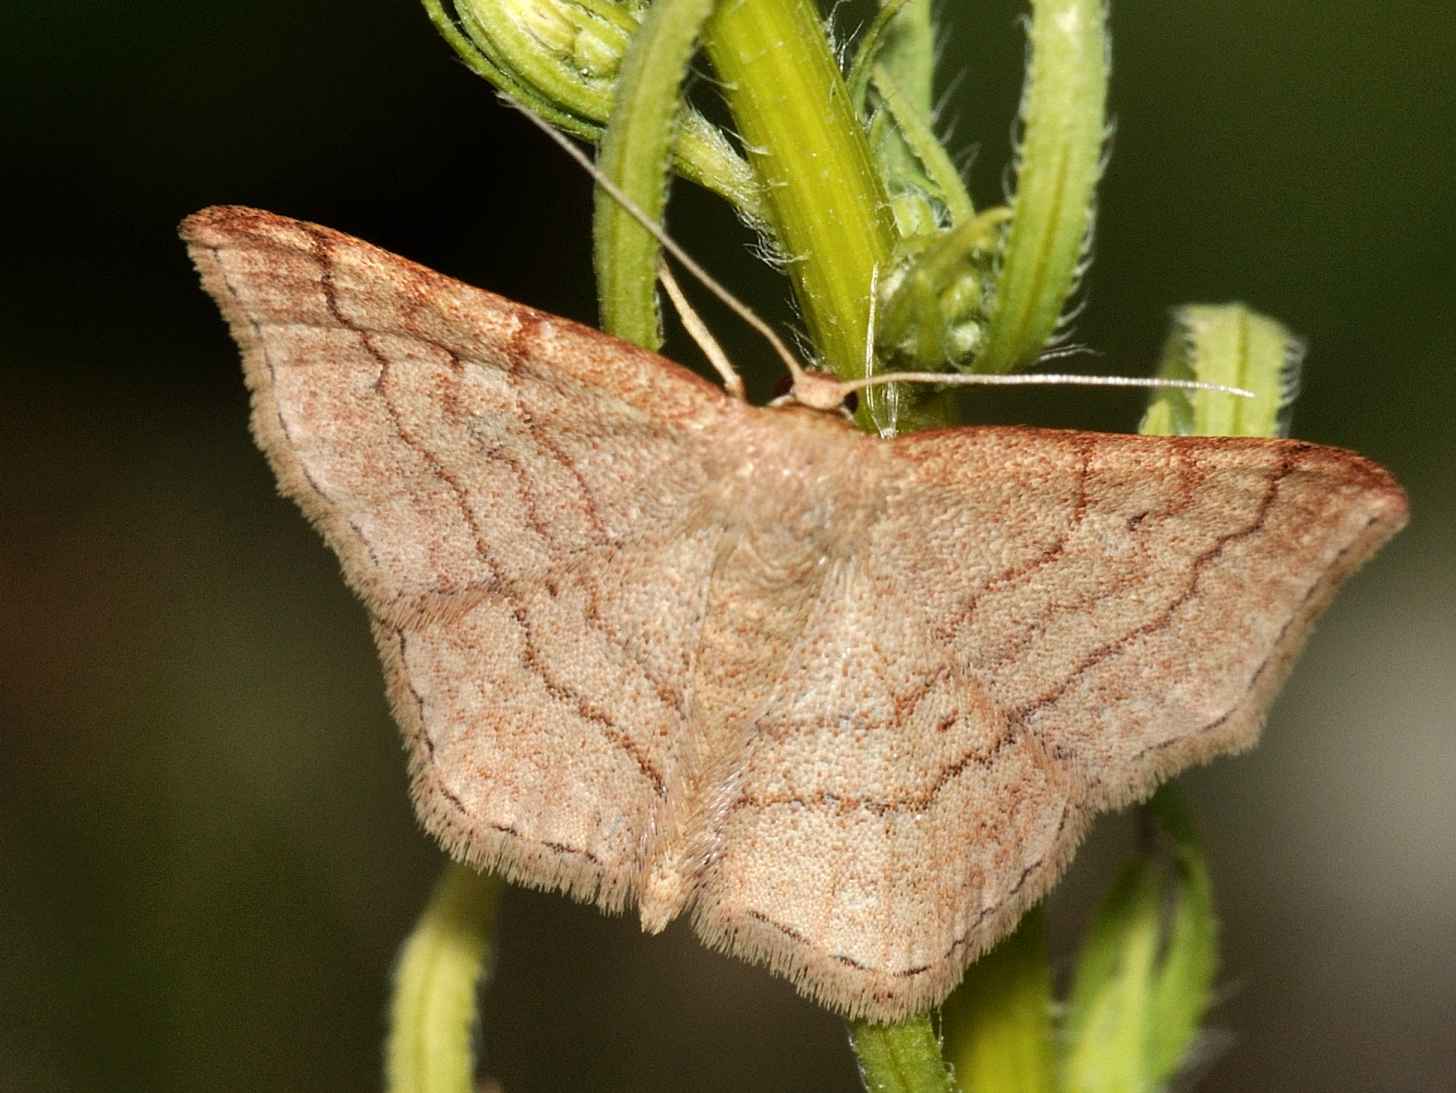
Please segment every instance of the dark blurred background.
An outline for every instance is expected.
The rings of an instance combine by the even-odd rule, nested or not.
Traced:
[[[210,202],[244,202],[329,224],[531,305],[591,322],[587,180],[453,59],[412,0],[5,5],[0,15],[7,204],[0,445],[0,1091],[376,1088],[390,964],[442,865],[439,851],[417,831],[364,617],[317,538],[275,488],[250,440],[236,354],[173,234],[179,217]],[[1456,24],[1422,1],[1120,4],[1113,15],[1115,137],[1081,339],[1102,351],[1100,370],[1144,372],[1156,357],[1171,304],[1240,298],[1283,319],[1312,342],[1295,434],[1357,449],[1391,467],[1411,490],[1415,522],[1341,597],[1314,638],[1257,751],[1185,777],[1209,849],[1223,922],[1224,986],[1198,1080],[1208,1090],[1437,1090],[1456,1084],[1456,620],[1456,463],[1452,457],[1456,221],[1450,190]],[[511,891],[502,910],[499,975],[484,1004],[483,1054],[507,1090],[853,1090],[843,1027],[770,976],[704,952],[681,927],[658,939],[552,896]],[[999,197],[1024,45],[1015,2],[969,4],[947,39],[945,74],[967,70],[948,106],[961,146],[982,145],[971,174],[981,203]],[[725,280],[780,317],[776,277],[754,264],[724,210],[683,184],[671,216],[676,233]],[[1103,391],[975,395],[978,417],[1128,430],[1139,400]],[[1050,907],[1060,966],[1129,842],[1127,818],[1105,819]],[[738,361],[765,360],[765,349],[708,309]]]

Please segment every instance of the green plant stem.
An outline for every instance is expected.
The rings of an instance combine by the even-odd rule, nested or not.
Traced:
[[[715,0],[656,0],[633,37],[617,78],[613,110],[600,147],[598,165],[651,220],[661,223],[667,198],[669,157],[680,108],[679,90],[693,55],[697,38]],[[594,200],[594,262],[603,329],[655,351],[663,340],[655,286],[660,247],[656,239],[610,195],[598,187]]]
[[[1154,984],[1153,1005],[1160,1018],[1150,1033],[1148,1049],[1152,1072],[1174,1076],[1197,1040],[1201,1021],[1212,1002],[1214,982],[1218,971],[1218,925],[1209,870],[1186,803],[1176,784],[1168,784],[1143,806],[1150,821],[1157,824],[1170,843],[1181,906],[1175,911],[1169,930],[1164,971]]]
[[[475,1087],[471,1037],[475,1024],[478,983],[487,970],[492,953],[491,941],[502,883],[494,876],[483,876],[464,865],[448,864],[400,955],[395,977],[385,1061],[387,1093],[472,1093]]]
[[[820,21],[819,12],[811,0],[723,0],[707,24],[704,41],[736,125],[768,195],[771,221],[781,246],[809,336],[826,367],[845,379],[863,375],[872,273],[888,264],[894,240],[893,224],[866,143]]]
[[[955,1093],[956,1085],[942,1058],[940,1043],[928,1015],[923,1015],[893,1024],[884,1025],[865,1022],[851,1022],[851,1041],[859,1063],[862,1081],[868,1093]]]

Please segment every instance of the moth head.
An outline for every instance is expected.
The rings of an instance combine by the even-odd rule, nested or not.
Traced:
[[[818,369],[802,368],[795,374],[792,388],[789,396],[792,401],[811,409],[832,413],[841,407],[849,390],[845,384],[828,372]]]

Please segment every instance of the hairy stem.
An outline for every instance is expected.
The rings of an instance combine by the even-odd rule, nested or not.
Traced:
[[[704,40],[738,130],[768,195],[769,210],[810,338],[826,367],[845,379],[863,375],[872,272],[888,263],[895,233],[868,148],[812,0],[723,0],[708,22]]]
[[[921,1015],[894,1024],[884,1025],[862,1022],[851,1022],[850,1034],[865,1088],[869,1093],[956,1093],[956,1084],[941,1055],[941,1045],[928,1015]]]
[[[482,875],[464,865],[448,864],[415,928],[402,949],[395,977],[385,1061],[387,1093],[472,1093],[475,1088],[471,1039],[475,1027],[478,984],[487,970],[492,954],[492,936],[502,883],[495,877]]]

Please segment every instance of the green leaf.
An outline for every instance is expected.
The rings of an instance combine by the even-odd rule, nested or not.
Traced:
[[[907,189],[923,190],[943,205],[951,226],[967,222],[974,214],[974,208],[957,169],[932,129],[927,115],[921,114],[895,80],[888,68],[879,64],[874,71],[874,87],[893,122],[898,147],[902,146],[914,160],[906,164],[896,156],[887,162],[884,153],[877,153],[886,185],[894,201],[899,191]],[[900,224],[901,234],[909,234],[906,224]],[[887,141],[877,141],[876,148],[882,148]]]
[[[984,346],[973,367],[979,372],[1006,372],[1034,360],[1055,334],[1063,308],[1077,281],[1092,224],[1095,189],[1101,170],[1108,71],[1105,3],[1101,0],[1033,0],[1030,27],[1030,60],[1021,111],[1023,134],[1020,142],[1012,221],[1003,246],[993,308]]]
[[[846,83],[852,108],[858,116],[864,113],[871,75],[875,64],[888,48],[891,38],[891,24],[905,12],[910,0],[886,0],[876,17],[860,37],[853,62],[846,76]],[[925,10],[924,17],[929,20],[928,5],[922,0],[915,0]],[[909,16],[918,22],[918,12]]]
[[[891,77],[906,96],[908,105],[925,121],[929,122],[934,108],[933,95],[934,71],[936,61],[935,18],[931,0],[910,0],[902,5],[892,1],[881,5],[884,10],[894,9],[893,18],[882,46],[875,57],[875,63]]]
[[[494,876],[483,876],[465,865],[448,864],[414,930],[402,948],[395,976],[385,1063],[387,1093],[473,1093],[475,1088],[471,1038],[477,1022],[476,1008],[479,982],[487,972],[492,954],[492,934],[502,883]]]
[[[1176,309],[1157,375],[1246,388],[1254,392],[1253,400],[1215,392],[1162,389],[1152,397],[1140,430],[1145,433],[1171,435],[1281,436],[1287,433],[1289,411],[1297,389],[1305,348],[1303,343],[1278,322],[1237,303],[1222,305],[1186,305]]]
[[[974,210],[960,174],[933,131],[934,28],[929,0],[888,0],[862,38],[847,80],[851,102],[857,115],[864,115],[869,87],[873,81],[880,110],[872,117],[868,140],[880,175],[893,205],[897,229],[901,237],[926,235],[969,218]]]
[[[1052,982],[1047,948],[1045,915],[1039,906],[1024,915],[1015,932],[974,963],[942,1009],[945,1052],[961,1088],[972,1093],[1054,1093],[1055,1077]]]
[[[1125,869],[1100,908],[1079,955],[1065,1021],[1062,1085],[1079,1093],[1110,1093],[1157,1089],[1173,1078],[1196,1040],[1199,1023],[1209,1004],[1217,963],[1217,926],[1207,868],[1184,809],[1171,786],[1162,788],[1144,813],[1157,824],[1159,841],[1154,851],[1141,855]]]

